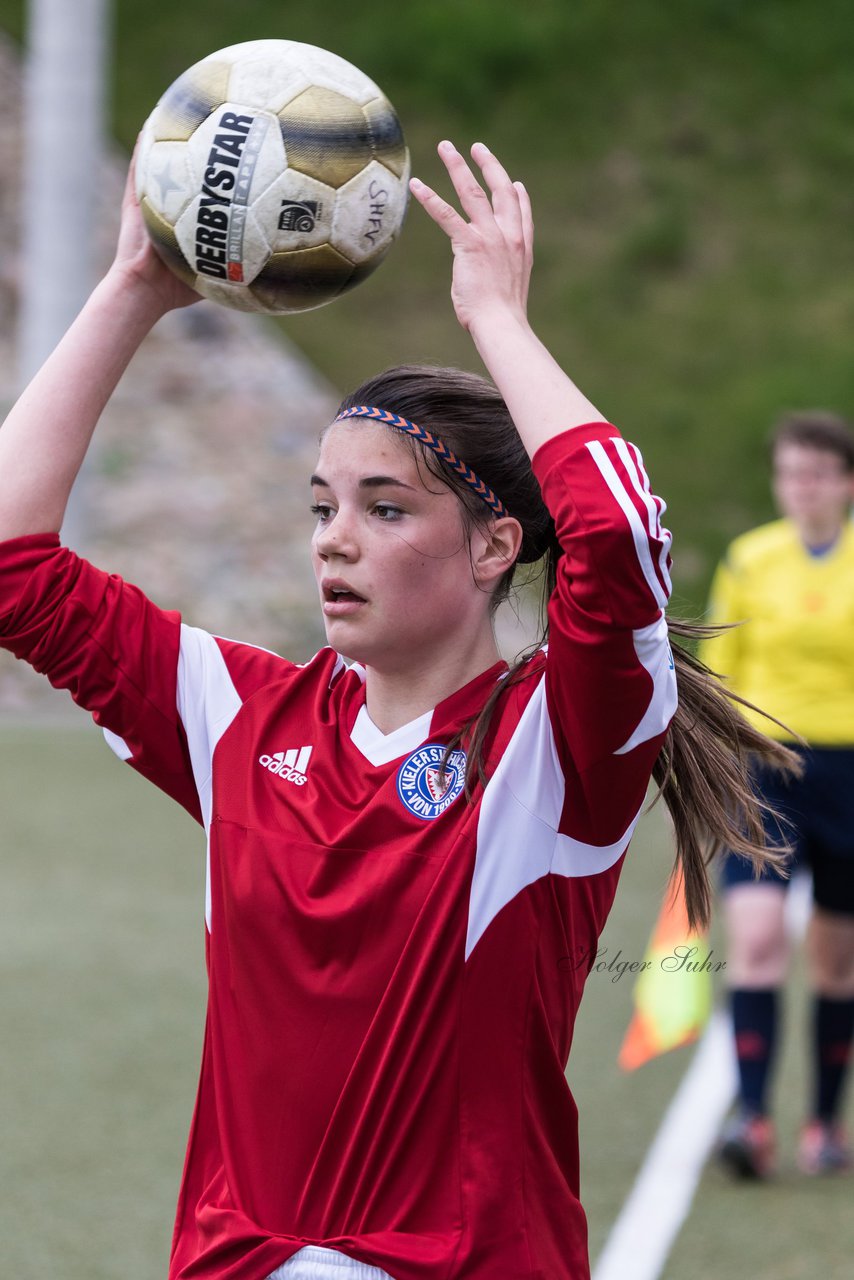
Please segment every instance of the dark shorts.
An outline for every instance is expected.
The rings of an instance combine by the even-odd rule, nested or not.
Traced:
[[[765,816],[766,839],[770,845],[789,843],[795,851],[789,867],[792,874],[799,869],[809,869],[813,877],[813,894],[816,904],[830,911],[854,915],[854,748],[796,748],[804,759],[805,773],[802,779],[784,779],[759,765],[754,771],[754,784],[758,794],[780,812],[792,826],[780,828],[780,824]],[[730,852],[722,860],[721,884],[724,889],[746,883],[776,883],[785,887],[789,882],[775,870],[769,869],[756,880],[750,860]]]

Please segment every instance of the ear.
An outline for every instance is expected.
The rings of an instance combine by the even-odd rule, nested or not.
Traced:
[[[478,529],[472,539],[472,563],[477,581],[485,587],[492,587],[516,561],[522,544],[523,534],[521,524],[512,515],[494,520],[487,529]]]

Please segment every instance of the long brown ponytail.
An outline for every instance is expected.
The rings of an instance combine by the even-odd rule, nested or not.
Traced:
[[[674,824],[678,866],[683,874],[686,905],[691,926],[707,925],[711,908],[711,889],[707,866],[714,854],[725,848],[750,858],[757,872],[768,863],[784,870],[789,847],[767,846],[762,813],[774,811],[756,796],[750,777],[750,761],[760,761],[792,776],[802,772],[801,758],[787,747],[759,731],[741,712],[738,705],[756,707],[723,688],[718,678],[678,639],[698,640],[715,636],[723,629],[666,618],[674,655],[679,702],[653,770],[653,777]]]
[[[760,760],[788,773],[800,772],[799,758],[785,746],[756,730],[739,709],[740,698],[725,691],[716,677],[681,641],[694,641],[722,630],[668,618],[680,700],[652,773],[675,828],[677,865],[683,877],[689,921],[696,927],[709,922],[711,891],[708,863],[718,849],[727,848],[751,858],[757,870],[766,864],[783,865],[787,850],[767,847],[762,816],[766,806],[757,799],[750,780],[750,760]],[[486,379],[460,370],[408,364],[391,369],[367,381],[342,402],[341,410],[357,404],[372,404],[418,422],[439,436],[494,490],[523,527],[523,541],[518,558],[501,579],[489,602],[492,613],[509,594],[521,565],[530,566],[527,580],[541,579],[541,638],[520,655],[480,709],[446,746],[442,765],[461,744],[467,749],[466,795],[470,800],[476,783],[486,784],[486,743],[495,707],[511,687],[532,675],[528,662],[547,639],[546,604],[555,587],[562,549],[519,434],[497,389]],[[464,529],[488,528],[489,511],[479,497],[430,451],[408,436],[397,436],[412,452],[417,464],[455,491],[462,505]]]

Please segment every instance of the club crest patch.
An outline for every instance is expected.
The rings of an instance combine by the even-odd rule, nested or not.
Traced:
[[[397,776],[397,790],[402,803],[413,815],[426,820],[434,819],[446,810],[463,791],[465,779],[466,753],[460,749],[451,753],[444,775],[440,774],[440,765],[445,748],[442,744],[427,744],[411,754],[400,766]]]

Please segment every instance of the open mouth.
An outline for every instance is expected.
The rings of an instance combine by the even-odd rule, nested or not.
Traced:
[[[356,595],[354,590],[337,588],[337,586],[324,586],[323,593],[324,600],[360,600],[361,604],[366,604],[364,595]]]
[[[323,589],[323,597],[325,602],[353,602],[366,603],[365,598],[359,595],[348,588],[344,588],[332,587],[324,584]]]

